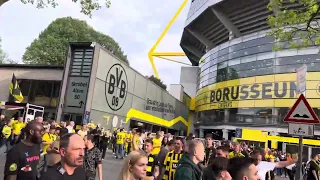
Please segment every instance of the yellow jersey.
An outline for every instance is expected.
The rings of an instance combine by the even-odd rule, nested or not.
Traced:
[[[138,145],[138,149],[140,149],[140,137],[137,135],[133,135],[131,146],[131,151],[135,150],[134,147],[134,143],[133,143],[135,140],[137,147]]]
[[[128,133],[126,136],[127,141],[130,143],[132,142],[133,134],[132,133]]]
[[[163,178],[163,180],[174,180],[175,171],[176,171],[178,164],[178,162],[181,158],[183,154],[183,152],[179,153],[176,153],[173,151],[169,152],[168,152],[165,158],[164,162],[165,172]]]
[[[6,140],[7,139],[10,137],[10,136],[12,132],[12,128],[10,126],[6,125],[3,127],[2,133]]]
[[[16,122],[15,124],[14,122],[13,128],[13,132],[15,135],[19,135],[21,133],[21,129],[25,127],[25,123],[21,122]]]
[[[146,180],[150,179],[148,178],[152,176],[153,176],[154,172],[154,168],[156,164],[155,159],[156,161],[156,156],[151,154],[148,156],[148,162],[147,171],[146,176],[147,174]]]
[[[55,141],[55,137],[57,137],[53,134],[47,133],[45,133],[42,138],[42,141],[50,143],[51,142]],[[46,152],[48,147],[51,145],[43,145],[43,152]]]
[[[237,153],[233,151],[229,153],[229,159],[237,157],[245,157],[241,152]]]
[[[126,138],[126,134],[123,132],[118,132],[116,135],[116,144],[120,144],[120,145],[124,144],[125,138]]]
[[[153,138],[152,140],[154,148],[153,149],[151,152],[151,154],[156,155],[158,155],[160,151],[161,145],[161,139],[159,138]]]

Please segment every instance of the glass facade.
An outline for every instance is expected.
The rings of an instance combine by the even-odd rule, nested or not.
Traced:
[[[274,41],[272,37],[267,37],[261,32],[232,40],[221,45],[211,50],[202,57],[199,64],[200,70],[198,78],[198,91],[196,101],[196,109],[198,109],[198,121],[202,124],[211,125],[215,122],[236,124],[234,123],[249,124],[258,124],[281,125],[284,117],[287,114],[289,107],[282,107],[287,105],[280,104],[274,101],[271,103],[257,105],[259,101],[265,99],[262,92],[264,87],[263,83],[275,83],[270,91],[274,92],[276,88],[281,89],[280,85],[276,82],[281,82],[292,81],[292,74],[290,81],[285,79],[282,80],[274,76],[272,81],[263,80],[264,76],[271,75],[291,73],[295,73],[295,70],[305,64],[308,66],[308,72],[320,72],[320,57],[318,47],[312,47],[300,50],[285,49],[277,52],[272,51]],[[235,98],[236,103],[230,101],[231,105],[223,105],[219,104],[219,108],[209,104],[219,103],[209,95],[202,95],[209,92],[218,93],[220,88],[223,94],[229,95],[229,91],[224,87],[236,89],[240,87],[240,91],[246,86],[251,84],[258,87],[253,88],[249,88],[248,92],[250,101],[256,101],[249,104],[249,100],[242,102]],[[255,89],[261,91],[258,100],[253,100],[252,95]],[[318,83],[317,78],[313,77],[314,79],[308,83],[313,84]],[[296,95],[287,98],[294,102]],[[257,80],[263,84],[259,88],[257,84]],[[274,99],[278,96],[271,95],[269,99]],[[208,103],[207,108],[198,108],[203,106]],[[290,89],[291,87],[287,89],[283,86],[283,92]],[[320,115],[319,110],[315,107],[315,111]],[[236,95],[231,91],[231,97]],[[311,87],[316,90],[316,85]],[[255,81],[245,82],[253,79]],[[232,103],[237,105],[232,107]]]
[[[21,91],[24,97],[24,99],[23,103],[29,103],[38,105],[43,106],[47,108],[56,108],[58,103],[59,94],[61,83],[60,81],[35,80],[23,79],[19,79],[18,82],[21,89]]]

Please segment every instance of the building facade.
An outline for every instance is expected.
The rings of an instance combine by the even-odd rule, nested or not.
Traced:
[[[96,124],[100,124],[100,126],[109,129],[122,127],[128,129],[142,125],[146,130],[154,132],[160,130],[182,135],[186,134],[188,130],[189,107],[187,107],[189,101],[187,96],[181,96],[181,100],[174,97],[165,90],[162,89],[119,59],[103,47],[98,44],[89,42],[91,43],[71,43],[63,77],[57,116],[57,120],[73,120],[78,124],[83,123],[85,124],[92,120]]]
[[[0,91],[0,101],[9,101],[9,85],[11,81],[13,73],[15,75],[19,84],[24,99],[22,103],[29,103],[38,105],[46,107],[45,108],[44,118],[48,119],[55,118],[59,95],[61,83],[63,72],[63,66],[37,65],[13,64],[2,64],[0,67],[0,78],[1,82]]]
[[[226,138],[234,135],[234,129],[241,127],[247,127],[259,129],[263,127],[266,131],[278,133],[287,133],[286,125],[282,120],[297,99],[296,88],[296,69],[306,64],[308,69],[306,97],[318,116],[320,116],[320,105],[319,101],[320,95],[320,57],[318,47],[310,47],[302,50],[284,48],[280,51],[273,51],[274,39],[266,34],[270,29],[267,23],[267,18],[271,13],[267,8],[269,0],[194,0],[191,4],[181,42],[181,46],[193,65],[198,67],[196,101],[196,128],[202,136],[208,131],[221,129],[217,133]]]

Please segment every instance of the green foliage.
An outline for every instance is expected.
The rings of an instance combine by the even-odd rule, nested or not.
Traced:
[[[267,34],[273,36],[278,43],[274,46],[273,50],[278,50],[284,48],[304,48],[313,45],[320,45],[320,29],[319,25],[317,21],[320,10],[319,5],[316,0],[270,0],[268,7],[269,10],[275,12],[268,17],[268,23],[271,27],[272,31]]]
[[[146,76],[149,80],[153,82],[163,89],[166,90],[167,88],[167,86],[162,82],[163,81],[157,78],[153,75],[150,76]]]
[[[123,52],[116,41],[112,37],[108,36],[96,31],[85,22],[80,20],[74,19],[70,17],[55,19],[44,31],[40,33],[39,37],[32,42],[31,45],[26,48],[26,51],[23,56],[23,62],[27,64],[37,64],[60,65],[64,65],[65,60],[69,42],[96,42],[104,46],[111,51],[120,59],[129,64],[127,57]]]
[[[3,51],[1,43],[2,41],[0,37],[0,64],[19,64],[15,61],[14,61],[8,57],[8,55]]]
[[[101,2],[98,1],[100,0],[72,0],[72,2],[80,4],[81,9],[81,13],[82,13],[91,17],[93,11],[98,10],[101,8]],[[21,0],[22,3],[27,4],[35,4],[37,8],[42,9],[40,8],[44,8],[50,6],[54,8],[57,6],[58,6],[57,0]],[[105,5],[107,8],[110,7],[111,2],[109,1],[111,0],[103,0]],[[11,0],[0,0],[0,6],[9,1]]]

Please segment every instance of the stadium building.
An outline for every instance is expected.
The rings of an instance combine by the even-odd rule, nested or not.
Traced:
[[[188,69],[198,73],[196,81],[195,106],[196,115],[195,128],[200,137],[209,132],[213,132],[218,136],[227,139],[236,135],[236,128],[262,129],[270,134],[280,135],[288,133],[287,124],[282,122],[284,117],[297,98],[296,90],[296,75],[295,70],[306,63],[308,69],[306,97],[318,116],[320,112],[320,105],[319,101],[320,95],[320,63],[319,47],[312,47],[300,50],[292,49],[285,49],[276,52],[272,50],[274,39],[265,35],[270,29],[267,23],[268,16],[272,13],[266,8],[270,0],[193,0],[187,18],[181,41],[182,48],[194,67]],[[289,8],[299,8],[294,4],[288,3]],[[182,70],[181,79],[186,75]],[[319,134],[318,129],[315,134]]]

